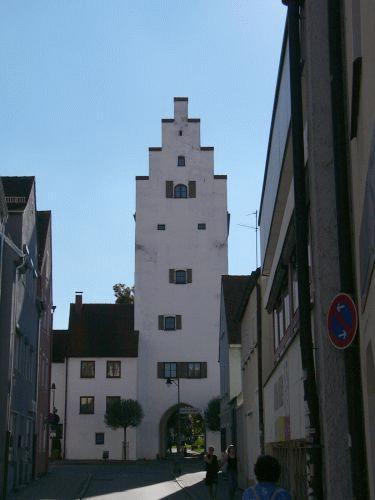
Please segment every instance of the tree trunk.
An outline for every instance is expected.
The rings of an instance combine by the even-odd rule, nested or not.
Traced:
[[[123,452],[124,460],[126,460],[127,459],[126,454],[126,427],[124,427],[124,437],[123,448]]]

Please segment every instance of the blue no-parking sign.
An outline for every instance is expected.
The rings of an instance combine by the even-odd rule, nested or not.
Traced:
[[[357,329],[357,308],[352,298],[348,294],[340,293],[333,300],[329,309],[328,318],[328,335],[333,345],[339,349],[345,349],[352,343],[355,337]]]

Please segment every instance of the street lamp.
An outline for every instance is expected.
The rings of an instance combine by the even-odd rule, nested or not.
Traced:
[[[55,395],[56,387],[55,383],[52,383],[51,390],[52,390],[53,402],[53,413],[55,409]]]
[[[177,369],[177,371],[176,378],[170,378],[170,377],[166,379],[166,383],[169,387],[173,382],[177,387],[178,391],[178,403],[177,428],[177,452],[178,456],[180,454],[181,446],[181,431],[180,410],[180,379],[179,374]]]

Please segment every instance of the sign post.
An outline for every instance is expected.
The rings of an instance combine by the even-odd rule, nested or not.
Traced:
[[[328,316],[328,336],[333,345],[338,349],[346,349],[353,341],[357,331],[357,309],[355,304],[350,295],[343,293],[339,293],[333,300],[329,309]]]

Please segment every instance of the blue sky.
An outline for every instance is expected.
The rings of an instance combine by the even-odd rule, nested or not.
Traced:
[[[249,274],[256,268],[255,231],[247,226],[255,226],[254,212],[259,208],[276,80],[287,8],[278,0],[262,1],[246,0],[79,0],[2,0],[0,7],[0,175],[13,176],[35,175],[36,179],[38,210],[51,210],[53,226],[53,280],[55,312],[54,329],[67,328],[69,303],[74,301],[75,291],[83,291],[83,302],[114,302],[112,285],[119,282],[134,284],[134,247],[135,175],[148,175],[148,148],[161,145],[161,118],[173,118],[173,97],[189,97],[189,117],[201,119],[201,145],[215,147],[215,173],[228,175],[228,209],[231,214],[229,245],[229,274]]]

